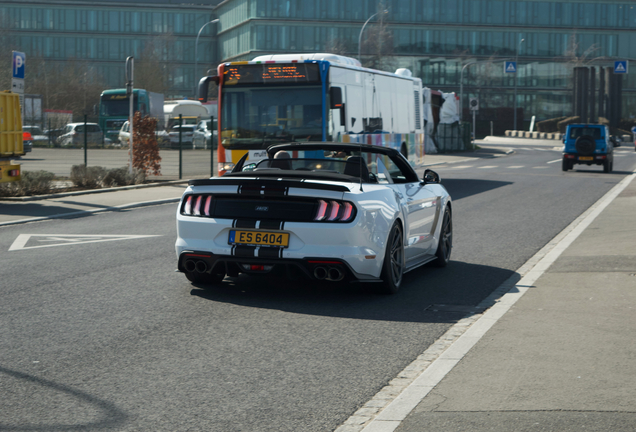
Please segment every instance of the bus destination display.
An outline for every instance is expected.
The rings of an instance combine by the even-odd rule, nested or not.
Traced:
[[[290,63],[273,63],[265,64],[231,65],[225,68],[224,77],[224,85],[251,84],[271,84],[284,83],[313,84],[320,83],[320,77],[318,64],[308,63],[288,64]]]

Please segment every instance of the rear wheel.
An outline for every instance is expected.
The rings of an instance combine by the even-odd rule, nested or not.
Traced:
[[[386,249],[382,270],[381,277],[383,281],[382,286],[377,291],[383,294],[394,294],[398,292],[403,279],[404,263],[404,247],[402,229],[397,221],[391,229],[388,239]]]
[[[452,248],[452,239],[453,235],[452,222],[452,215],[450,209],[447,207],[444,212],[444,216],[442,224],[438,246],[436,253],[437,259],[432,263],[438,267],[446,267],[450,259]]]
[[[562,161],[562,171],[569,171],[567,170],[571,169],[570,164],[568,160],[564,158]]]

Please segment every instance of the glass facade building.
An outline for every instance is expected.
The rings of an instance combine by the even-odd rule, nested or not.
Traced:
[[[0,17],[5,37],[9,37],[15,50],[27,53],[27,61],[37,58],[47,62],[61,64],[70,60],[86,61],[109,88],[123,87],[125,82],[124,73],[124,61],[129,55],[139,59],[148,45],[159,38],[163,44],[157,61],[168,66],[172,96],[192,96],[196,76],[202,75],[217,61],[214,25],[204,27],[199,40],[198,53],[198,71],[195,75],[195,42],[200,28],[213,19],[213,7],[219,1],[201,0],[185,4],[175,1],[162,0],[127,2],[97,1],[36,1],[23,0],[19,1],[0,1]]]
[[[578,66],[610,67],[617,60],[636,59],[636,2],[593,0],[554,0],[550,1],[520,0],[386,0],[381,7],[389,10],[382,18],[387,29],[384,44],[391,45],[382,59],[382,68],[388,70],[406,67],[422,79],[425,85],[435,90],[459,92],[462,83],[466,97],[478,97],[482,108],[512,107],[514,103],[515,74],[504,73],[504,61],[518,59],[517,102],[527,121],[532,116],[542,119],[569,115],[572,109],[572,70]],[[223,60],[249,60],[258,55],[275,53],[332,51],[337,46],[341,54],[357,57],[359,36],[363,23],[379,10],[379,0],[225,0],[214,9],[220,20],[218,31],[219,56]],[[636,115],[636,76],[627,74],[623,83],[623,116]],[[365,30],[363,38],[378,20],[373,19]]]

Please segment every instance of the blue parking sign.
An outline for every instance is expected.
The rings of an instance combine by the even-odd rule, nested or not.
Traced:
[[[21,52],[13,51],[12,76],[13,78],[24,79],[25,75],[25,63],[26,57],[25,53]]]
[[[628,62],[627,60],[624,60],[620,61],[615,61],[614,68],[614,74],[627,74],[628,72]]]

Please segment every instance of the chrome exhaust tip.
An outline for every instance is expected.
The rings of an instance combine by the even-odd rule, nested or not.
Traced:
[[[344,277],[344,275],[340,268],[336,267],[331,267],[328,269],[327,276],[327,280],[328,280],[336,282],[341,281]]]
[[[204,273],[207,271],[208,267],[206,262],[201,260],[200,260],[196,262],[195,267],[196,271],[199,273]]]
[[[190,260],[186,260],[184,264],[184,267],[187,272],[194,272],[196,269],[196,264],[194,260],[188,259]]]
[[[323,267],[316,267],[314,270],[314,277],[319,280],[322,280],[326,278],[327,276],[327,270]]]

